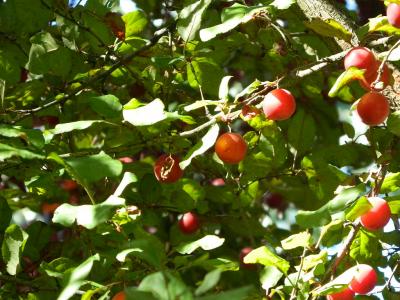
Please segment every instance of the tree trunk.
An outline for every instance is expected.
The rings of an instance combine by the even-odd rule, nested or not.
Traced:
[[[337,5],[330,0],[297,0],[297,4],[303,12],[306,17],[310,20],[315,18],[319,18],[323,20],[333,19],[338,22],[347,30],[352,33],[351,45],[345,41],[336,39],[340,47],[344,50],[348,49],[352,46],[356,46],[359,44],[359,40],[355,33],[356,26],[352,19],[345,14]]]

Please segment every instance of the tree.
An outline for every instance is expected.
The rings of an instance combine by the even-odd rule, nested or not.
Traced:
[[[239,299],[315,299],[353,297],[355,292],[369,293],[372,299],[398,299],[400,275],[399,195],[400,181],[400,119],[398,94],[400,29],[389,23],[386,16],[375,16],[357,26],[355,14],[338,1],[320,0],[199,0],[135,1],[137,10],[121,13],[118,0],[67,1],[63,0],[2,0],[0,4],[0,93],[1,103],[0,146],[0,236],[2,260],[0,266],[0,299],[181,299],[210,300]],[[364,47],[360,55],[346,55],[354,47]],[[370,126],[360,124],[357,110]],[[368,64],[356,62],[366,56],[370,58]]]

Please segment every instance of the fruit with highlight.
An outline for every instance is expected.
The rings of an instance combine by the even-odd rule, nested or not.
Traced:
[[[368,125],[373,126],[379,125],[385,121],[388,116],[390,112],[390,106],[389,102],[385,96],[379,93],[375,92],[369,92],[362,96],[357,106],[357,110],[358,114],[363,122]]]
[[[384,199],[377,197],[369,197],[368,200],[372,206],[372,207],[368,212],[361,216],[361,223],[363,227],[367,229],[372,231],[381,229],[389,222],[391,214],[390,208],[388,204]]]
[[[186,213],[185,213],[179,221],[179,227],[182,233],[187,234],[191,234],[195,232],[199,229],[200,225],[199,219],[196,213],[190,212]]]
[[[217,140],[215,146],[215,151],[218,156],[223,162],[227,163],[234,164],[238,163],[243,160],[246,154],[247,150],[247,143],[240,134],[234,133],[223,133]]]
[[[294,113],[296,109],[296,104],[295,99],[291,93],[287,90],[283,89],[275,89],[267,94],[264,98],[263,103],[263,110],[266,117],[271,120],[284,120],[290,118]]]

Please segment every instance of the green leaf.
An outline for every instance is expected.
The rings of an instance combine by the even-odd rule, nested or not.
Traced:
[[[19,126],[4,125],[0,125],[0,135],[5,137],[9,137],[20,138],[25,141],[26,141],[33,146],[39,149],[43,148],[45,144],[44,143],[44,139],[43,135],[40,130],[30,129],[26,129]]]
[[[144,30],[147,25],[148,21],[143,11],[139,10],[137,10],[128,13],[122,16],[122,19],[125,23],[125,38],[130,37],[136,35],[140,33]]]
[[[207,8],[211,4],[212,0],[199,0],[187,6],[181,10],[178,16],[177,28],[178,32],[184,41],[190,41],[196,38],[196,37],[201,25],[203,15]]]
[[[254,290],[254,286],[246,286],[239,288],[230,290],[223,292],[221,292],[215,295],[204,296],[202,297],[196,298],[196,300],[223,300],[242,299],[246,299],[247,296]]]
[[[260,277],[260,281],[262,285],[262,288],[267,291],[272,288],[276,286],[280,279],[282,278],[283,274],[277,267],[273,266],[266,266],[261,272]]]
[[[116,208],[125,204],[125,200],[114,196],[110,196],[107,200],[99,204],[93,205],[87,205],[75,206],[65,203],[58,207],[54,213],[52,221],[67,227],[69,227],[73,225],[76,220],[77,224],[89,229],[92,229],[109,219]]]
[[[12,211],[9,206],[6,199],[0,196],[0,232],[3,232],[10,224],[10,223],[12,216]]]
[[[119,184],[113,195],[117,197],[121,196],[127,186],[130,185],[130,184],[138,181],[138,179],[135,174],[134,174],[130,172],[125,172],[122,179]]]
[[[58,45],[55,39],[47,32],[42,32],[37,34],[31,38],[32,45],[29,54],[29,60],[27,64],[27,68],[31,73],[38,74],[52,73],[60,76],[65,78],[71,70],[72,61],[72,57],[71,50]]]
[[[400,214],[400,200],[396,200],[394,201],[389,201],[388,204],[390,208],[392,214]]]
[[[59,278],[63,278],[65,273],[69,270],[71,270],[77,265],[71,259],[64,257],[59,257],[48,263],[44,261],[41,263],[40,267],[40,271],[45,273],[46,274],[51,277]]]
[[[138,239],[130,242],[127,249],[117,254],[116,259],[121,262],[124,262],[129,254],[137,257],[145,261],[158,269],[162,268],[166,261],[166,256],[164,251],[163,244],[155,238],[156,239]]]
[[[46,130],[44,131],[44,135],[46,143],[47,144],[52,140],[55,135],[57,135],[72,132],[78,130],[84,130],[96,124],[103,123],[105,123],[105,121],[99,120],[86,120],[82,121],[78,121],[72,122],[67,123],[57,124],[54,129]]]
[[[400,29],[395,27],[390,24],[389,24],[388,20],[386,16],[380,16],[373,18],[369,19],[368,26],[368,32],[374,32],[378,31],[380,32],[384,32],[390,35],[393,34],[400,34]]]
[[[353,203],[361,194],[365,192],[365,184],[361,184],[355,187],[344,189],[336,196],[326,204],[317,210],[313,211],[307,211],[301,210],[297,212],[296,218],[297,224],[305,228],[318,227],[328,224],[332,220],[331,215],[332,214],[342,211],[347,207]]]
[[[388,193],[396,191],[400,188],[400,172],[398,173],[390,173],[387,175],[386,175],[381,187],[381,193]]]
[[[58,300],[67,300],[71,298],[75,293],[85,282],[84,281],[91,271],[93,266],[94,261],[99,261],[100,257],[98,253],[88,258],[71,272],[66,278],[64,287],[57,299]]]
[[[129,287],[124,290],[125,296],[126,294],[126,300],[134,299],[147,300],[158,300],[149,292],[139,291],[137,287]]]
[[[351,268],[346,271],[334,279],[330,281],[326,284],[318,288],[312,292],[315,295],[321,295],[319,296],[327,295],[341,291],[348,287],[349,283],[351,282],[354,277],[354,272],[356,271],[352,268]]]
[[[322,250],[320,253],[313,255],[309,255],[304,258],[303,266],[303,270],[306,271],[308,271],[313,268],[319,265],[320,264],[324,265],[328,260],[328,253],[326,250]]]
[[[311,235],[309,232],[305,231],[300,233],[292,235],[285,239],[281,241],[282,248],[286,250],[289,250],[294,249],[298,247],[308,247],[312,244],[312,240]]]
[[[400,136],[400,111],[396,111],[392,113],[391,113],[388,118],[387,121],[387,127],[390,132],[397,136]]]
[[[3,260],[6,265],[7,272],[11,275],[16,275],[18,270],[20,269],[20,259],[21,255],[24,250],[25,245],[28,238],[28,234],[17,225],[16,224],[12,224],[5,230],[2,245],[2,254]]]
[[[182,280],[176,277],[168,272],[157,272],[159,273],[154,273],[147,276],[143,279],[139,286],[139,290],[151,292],[156,299],[163,300],[177,299],[188,300],[193,300],[193,298],[190,291],[182,281]]]
[[[248,254],[244,257],[244,263],[249,264],[253,264],[257,263],[261,264],[265,266],[273,266],[277,268],[285,274],[287,274],[288,269],[289,271],[290,266],[289,262],[282,258],[278,256],[267,248],[266,246],[262,246],[256,249],[255,249]]]
[[[159,99],[155,99],[150,103],[140,107],[131,108],[132,103],[130,102],[124,106],[123,114],[124,120],[130,123],[135,126],[145,126],[154,124],[164,120],[168,117],[167,116],[164,111],[165,106],[163,102]]]
[[[197,57],[187,64],[187,76],[189,84],[192,88],[197,89],[201,86],[205,94],[217,95],[218,91],[219,85],[224,75],[224,73],[220,65],[217,64],[209,58],[203,57]]]
[[[336,97],[339,93],[342,88],[347,85],[352,81],[358,79],[363,79],[365,70],[359,69],[355,67],[351,67],[346,70],[339,76],[330,90],[328,94],[329,97]]]
[[[240,24],[245,23],[251,20],[254,14],[261,11],[265,10],[265,7],[248,6],[236,3],[231,6],[223,11],[222,20],[222,24],[200,30],[200,38],[203,42],[208,41],[216,37],[217,35],[228,32],[240,25]]]
[[[236,102],[241,98],[245,98],[250,95],[254,93],[261,85],[261,81],[260,81],[256,79],[256,80],[249,85],[239,93],[237,94],[235,98],[235,102]]]
[[[53,231],[45,222],[37,221],[27,226],[26,231],[29,237],[24,250],[24,256],[27,256],[34,261],[37,261],[41,259],[41,254],[43,249],[47,246],[52,235]]]
[[[190,150],[179,164],[180,167],[183,171],[187,166],[189,166],[193,158],[197,156],[201,155],[204,153],[213,146],[214,146],[216,140],[217,140],[219,132],[219,126],[218,124],[214,124],[198,143],[190,149]]]
[[[313,18],[310,22],[306,22],[305,25],[317,33],[323,36],[331,37],[335,37],[346,41],[350,41],[352,36],[352,34],[348,31],[338,22],[332,19],[323,20],[318,18]]]
[[[99,154],[84,157],[74,158],[70,158],[66,159],[66,163],[83,179],[87,182],[94,182],[106,177],[115,177],[120,175],[122,171],[123,167],[122,163],[120,161],[113,159],[108,155],[101,151]]]
[[[193,242],[184,243],[182,244],[177,247],[177,251],[182,254],[189,254],[193,253],[196,249],[200,248],[206,251],[211,250],[212,250],[219,247],[224,243],[225,239],[214,235],[207,235],[200,239]]]
[[[297,153],[303,153],[307,151],[311,148],[314,143],[316,132],[316,125],[313,117],[302,109],[298,109],[295,115],[291,118],[288,130],[288,140],[291,145],[299,152]]]
[[[351,209],[346,215],[346,219],[350,221],[353,221],[367,212],[372,208],[372,206],[368,200],[367,197],[364,196],[357,200],[355,204],[353,205]]]
[[[108,95],[96,96],[92,96],[89,101],[90,107],[96,112],[100,115],[102,116],[111,118],[119,116],[122,109],[122,106],[119,100],[116,96],[110,94]]]
[[[221,81],[219,88],[219,99],[224,100],[228,100],[229,92],[229,83],[233,76],[224,76]]]
[[[13,157],[19,157],[19,158],[28,160],[35,159],[44,159],[44,156],[40,154],[35,153],[28,150],[17,148],[4,144],[0,144],[0,162],[1,162]]]
[[[356,237],[353,241],[350,248],[350,257],[356,261],[360,263],[368,263],[377,259],[381,258],[381,252],[382,248],[378,239],[371,233],[364,230],[360,230]]]
[[[206,274],[200,286],[196,289],[195,294],[197,296],[199,296],[205,293],[215,287],[219,281],[221,276],[222,270],[220,269],[215,269]]]

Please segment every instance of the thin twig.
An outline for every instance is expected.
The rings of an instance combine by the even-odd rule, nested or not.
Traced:
[[[379,67],[377,76],[375,80],[371,85],[373,87],[381,81],[381,78],[383,74],[385,64],[386,64],[390,55],[400,44],[400,38],[390,49],[385,55]]]
[[[298,288],[298,284],[301,274],[303,267],[305,256],[307,252],[307,247],[304,247],[303,253],[302,254],[299,268],[296,279],[295,284],[295,285],[292,290],[291,297],[290,295],[290,300],[296,299],[297,292]]]
[[[348,235],[343,243],[342,247],[338,253],[335,259],[330,266],[325,275],[322,281],[324,282],[329,279],[329,277],[335,273],[336,269],[340,263],[346,255],[352,243],[356,237],[358,232],[360,228],[360,225],[357,221],[352,227]]]

